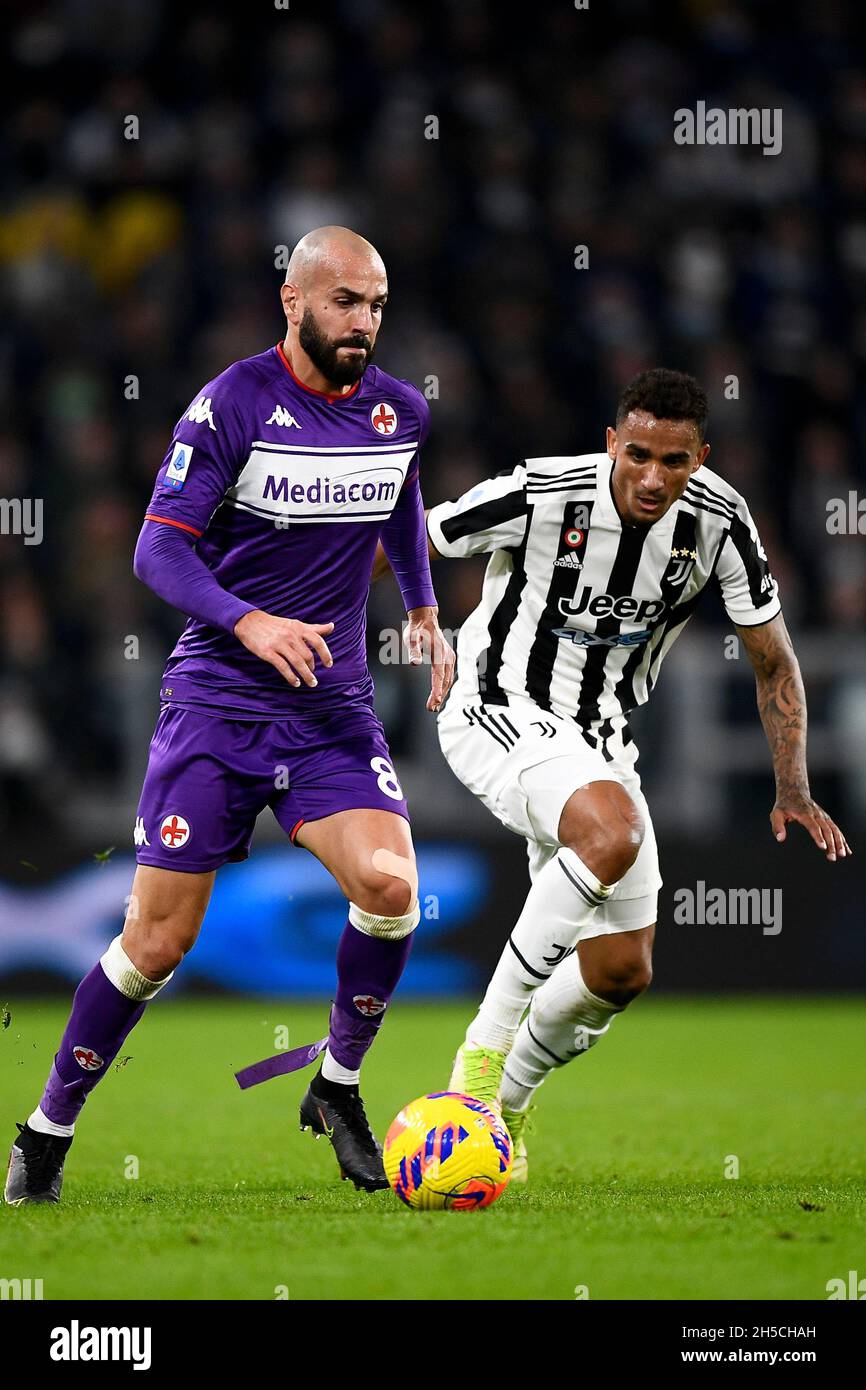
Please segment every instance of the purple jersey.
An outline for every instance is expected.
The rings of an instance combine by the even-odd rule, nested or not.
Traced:
[[[371,700],[373,687],[366,660],[366,607],[373,559],[380,536],[408,608],[434,603],[418,475],[418,453],[429,431],[429,406],[420,391],[372,365],[345,395],[327,394],[306,387],[296,378],[281,345],[236,363],[202,389],[178,423],[157,480],[136,551],[135,571],[158,593],[192,615],[165,667],[161,697],[174,703],[265,719]],[[317,688],[292,687],[275,668],[248,651],[232,633],[237,619],[252,608],[310,623],[335,623],[326,639],[335,663],[330,669],[316,661]]]

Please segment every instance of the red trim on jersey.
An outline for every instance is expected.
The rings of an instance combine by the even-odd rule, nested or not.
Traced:
[[[353,385],[350,391],[343,393],[330,393],[317,390],[308,386],[297,377],[285,352],[282,342],[276,345],[279,358],[298,386],[310,393],[324,398],[330,403],[348,399],[353,395],[360,385],[360,380]]]
[[[192,533],[199,538],[203,535],[203,532],[185,523],[175,520],[148,513],[144,515],[146,520],[154,521],[174,526]]]
[[[297,833],[305,822],[302,817],[295,825],[292,829],[289,836],[290,841],[294,846]]]

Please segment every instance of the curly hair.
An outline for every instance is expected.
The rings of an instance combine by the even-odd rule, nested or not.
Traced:
[[[703,441],[708,412],[708,401],[705,392],[693,376],[679,371],[665,368],[652,368],[639,374],[625,387],[619,399],[616,418],[617,428],[631,411],[643,411],[659,419],[692,421],[696,426],[699,438]]]

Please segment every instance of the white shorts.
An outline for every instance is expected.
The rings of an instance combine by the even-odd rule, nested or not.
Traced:
[[[574,791],[594,781],[617,781],[631,797],[644,820],[645,834],[635,862],[614,888],[607,902],[596,911],[580,939],[648,927],[656,922],[658,891],[661,886],[656,840],[649,812],[634,766],[605,761],[600,751],[590,747],[574,722],[546,711],[527,698],[510,697],[508,705],[485,706],[477,695],[467,695],[455,686],[438,720],[440,747],[453,772],[507,828],[527,840],[530,876],[532,880],[559,848],[558,827],[562,810]]]

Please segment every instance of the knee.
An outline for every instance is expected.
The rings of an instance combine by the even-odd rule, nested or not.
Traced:
[[[603,978],[593,986],[593,992],[620,1008],[624,1008],[636,998],[647,990],[652,980],[652,966],[650,961],[639,958],[632,960],[627,959],[606,968]]]
[[[572,849],[603,883],[614,884],[620,880],[636,860],[644,835],[643,817],[634,802],[618,783],[596,783],[574,794],[566,805],[560,820],[560,842]]]
[[[352,901],[362,910],[379,916],[390,917],[404,916],[412,908],[413,896],[409,883],[402,878],[376,870],[372,866],[359,874],[350,896]]]
[[[124,949],[138,971],[148,979],[155,981],[162,980],[176,969],[194,943],[197,931],[171,918],[147,920],[139,920],[131,932],[128,927],[123,934],[122,942]]]

